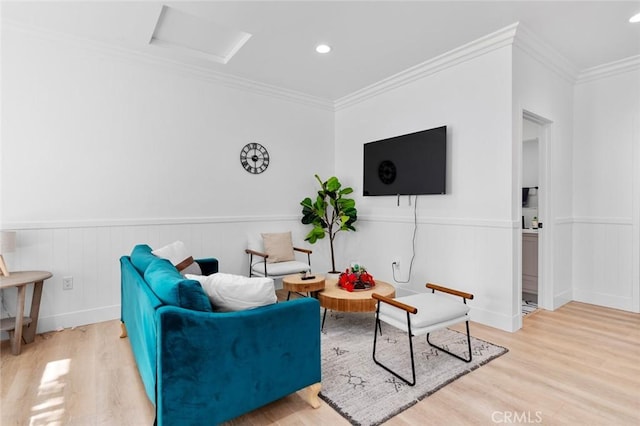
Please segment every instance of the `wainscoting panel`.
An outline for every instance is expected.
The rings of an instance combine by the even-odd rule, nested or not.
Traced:
[[[398,293],[403,295],[425,291],[425,283],[430,282],[461,289],[474,293],[477,298],[470,302],[473,320],[505,330],[513,331],[514,317],[519,308],[520,296],[516,298],[513,281],[512,258],[514,251],[512,245],[513,233],[518,231],[510,221],[488,221],[481,219],[451,219],[448,224],[444,219],[419,217],[414,239],[414,224],[409,220],[374,217],[366,217],[358,221],[358,232],[352,235],[340,235],[337,244],[337,258],[341,260],[343,266],[356,260],[364,264],[375,277],[395,285]],[[394,271],[391,264],[396,260],[400,260],[400,268]],[[411,263],[415,245],[415,259]]]
[[[159,247],[177,240],[183,240],[196,258],[215,257],[219,259],[222,272],[246,274],[248,267],[248,256],[244,253],[248,233],[254,233],[291,230],[297,242],[302,242],[305,230],[296,217],[253,217],[251,218],[197,220],[190,224],[187,219],[165,223],[137,224],[97,224],[90,226],[83,224],[41,224],[42,228],[34,227],[17,228],[17,250],[13,253],[5,254],[5,258],[10,270],[47,270],[53,273],[53,277],[45,281],[41,305],[38,332],[48,331],[118,318],[120,314],[120,274],[119,257],[130,253],[135,244],[147,243],[152,247]],[[17,289],[4,289],[2,293],[2,317],[15,316]],[[73,277],[73,290],[63,290],[62,282],[64,277]],[[27,307],[30,303],[32,291],[30,286],[27,293]],[[321,264],[323,257],[321,252],[314,260]],[[8,334],[2,333],[2,339],[6,339]]]
[[[244,252],[248,234],[292,230],[296,242],[313,250],[312,269],[322,274],[330,268],[330,258],[327,240],[311,246],[303,242],[307,230],[296,215],[279,217],[252,217],[196,219],[189,223],[189,219],[143,223],[73,224],[15,228],[17,232],[17,251],[4,256],[11,270],[39,269],[52,271],[53,277],[45,282],[38,331],[42,332],[118,318],[120,313],[120,281],[119,258],[141,242],[157,248],[180,238],[196,257],[218,257],[223,272],[247,275],[248,257]],[[412,220],[371,217],[360,217],[356,233],[340,233],[336,240],[336,267],[342,270],[354,260],[366,265],[377,278],[394,284],[403,295],[425,290],[424,285],[428,281],[462,288],[476,294],[477,298],[471,302],[474,321],[507,330],[513,328],[514,300],[512,242],[517,226],[508,221],[452,220],[449,224],[443,219],[419,218],[414,242],[414,227]],[[555,267],[555,281],[567,284],[557,288],[567,300],[572,290],[575,300],[632,311],[632,222],[617,221],[577,221],[561,228],[573,236],[573,260]],[[17,291],[8,288],[2,292],[2,317],[14,315]],[[62,290],[62,277],[73,277],[73,290]],[[402,267],[394,273],[390,263],[399,259]],[[409,275],[414,243],[415,258]],[[554,251],[565,251],[556,245]],[[28,291],[28,304],[32,294]]]
[[[631,220],[577,219],[574,224],[573,269],[573,300],[631,311],[633,310],[633,228]]]

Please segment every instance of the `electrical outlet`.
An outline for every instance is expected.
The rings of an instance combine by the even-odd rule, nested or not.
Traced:
[[[71,276],[66,276],[68,277],[63,277],[63,290],[72,290],[73,288],[73,277]]]

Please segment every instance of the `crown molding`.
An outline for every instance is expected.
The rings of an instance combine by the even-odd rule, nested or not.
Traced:
[[[388,91],[454,66],[497,49],[514,44],[513,43],[520,23],[515,23],[497,31],[456,48],[434,58],[421,63],[343,97],[334,102],[336,111],[351,106]]]
[[[605,64],[586,69],[579,73],[576,84],[581,84],[600,79],[628,72],[640,70],[640,55],[636,55],[631,57]]]
[[[289,101],[329,111],[334,111],[334,103],[327,99],[316,97],[300,92],[243,78],[220,72],[211,70],[205,67],[187,64],[157,55],[141,49],[136,49],[85,38],[32,26],[6,19],[2,19],[2,27],[32,35],[56,43],[70,44],[102,54],[133,62],[143,63],[155,66],[159,65],[170,71],[181,73],[194,77],[206,82],[217,84],[222,86]]]
[[[549,69],[557,74],[571,84],[575,84],[578,74],[578,69],[574,65],[547,43],[521,23],[519,22],[516,36],[514,42],[514,47],[520,49],[525,53]]]
[[[502,47],[511,45],[538,61],[570,83],[575,83],[578,75],[577,68],[564,57],[520,22],[517,22],[506,27],[419,64],[341,98],[335,101],[336,111],[364,101],[368,99],[416,80],[431,75]]]
[[[218,72],[168,59],[147,55],[152,62],[161,63],[177,72],[182,72],[192,77],[196,77],[207,82],[223,86],[269,97],[297,103],[328,111],[334,111],[334,106],[331,100],[316,97],[300,92],[247,79],[240,77]]]
[[[206,82],[230,88],[301,104],[328,111],[338,111],[407,84],[503,47],[511,45],[518,48],[572,84],[580,84],[640,69],[640,55],[601,65],[580,71],[564,57],[520,22],[515,23],[426,61],[402,71],[334,101],[309,95],[304,93],[216,71],[200,66],[187,64],[146,51],[107,43],[31,26],[7,19],[2,19],[2,27],[27,33],[53,42],[70,44],[109,56],[155,66],[160,65],[170,71],[184,74]]]

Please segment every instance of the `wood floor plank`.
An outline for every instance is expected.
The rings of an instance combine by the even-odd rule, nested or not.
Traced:
[[[475,337],[509,348],[508,353],[452,383],[386,422],[390,426],[435,424],[481,425],[530,421],[547,425],[633,425],[640,424],[640,315],[576,302],[572,302],[553,312],[540,310],[524,318],[522,330],[509,333],[472,322],[471,331]],[[153,407],[146,397],[127,338],[120,339],[120,321],[109,321],[66,330],[38,335],[34,344],[22,345],[22,355],[13,356],[7,340],[0,345],[0,424],[5,425],[151,425],[154,419]],[[349,425],[347,421],[323,401],[319,409],[313,409],[296,393],[228,422],[227,425]]]

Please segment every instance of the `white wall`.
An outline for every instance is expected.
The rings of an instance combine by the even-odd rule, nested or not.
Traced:
[[[522,183],[523,187],[533,187],[538,186],[539,152],[538,140],[536,139],[523,140],[523,179]]]
[[[261,215],[293,213],[299,209],[294,201],[305,196],[315,168],[320,172],[332,170],[333,113],[209,83],[195,75],[154,64],[128,60],[101,52],[90,45],[65,45],[19,31],[6,31],[3,35],[3,190],[3,222],[16,223],[115,220],[254,215],[259,204]],[[268,148],[272,160],[269,169],[260,176],[250,175],[240,167],[239,152],[247,142],[259,142]],[[309,161],[290,161],[305,157]]]
[[[119,317],[120,290],[118,258],[139,242],[157,246],[182,238],[197,257],[218,256],[223,272],[244,273],[249,264],[244,252],[246,233],[291,228],[301,241],[307,229],[300,224],[300,200],[315,192],[314,172],[327,176],[333,173],[333,144],[334,116],[331,110],[224,86],[189,71],[158,62],[151,62],[85,42],[54,38],[11,27],[2,27],[2,88],[1,205],[0,229],[17,229],[18,252],[5,256],[10,269],[45,269],[55,274],[45,283],[39,331]],[[267,147],[272,158],[268,170],[260,175],[249,175],[239,164],[240,149],[248,142],[259,142]],[[315,246],[314,264],[320,267],[330,264],[323,246]],[[15,313],[15,292],[6,290],[5,305],[10,313]],[[74,290],[62,291],[62,276],[74,276]]]
[[[640,260],[640,220],[639,215],[640,189],[640,70],[637,66],[634,70],[603,77],[576,85],[575,90],[575,139],[573,193],[574,224],[573,267],[575,300],[637,312],[640,312],[640,280],[638,271]]]
[[[513,96],[514,147],[522,147],[522,120],[524,112],[532,113],[545,122],[539,143],[542,144],[540,161],[544,169],[540,171],[538,196],[539,220],[545,225],[539,232],[539,261],[542,265],[539,274],[539,305],[546,309],[555,309],[572,299],[572,254],[572,237],[571,216],[572,212],[573,86],[572,81],[552,66],[551,61],[538,57],[522,43],[515,43],[513,62],[514,83]],[[521,197],[520,169],[522,152],[514,151],[515,156],[513,160],[514,172],[514,197]],[[521,259],[518,257],[515,267],[514,285],[521,289]],[[521,220],[521,202],[514,202],[513,219]],[[521,233],[517,231],[514,235],[514,244],[518,246],[518,254],[521,250]],[[522,37],[532,37],[526,33]],[[514,300],[518,305],[520,300]]]
[[[398,293],[423,291],[427,281],[459,288],[474,293],[477,298],[471,302],[473,320],[505,329],[512,329],[512,259],[511,230],[514,225],[511,213],[511,50],[509,46],[495,49],[411,82],[340,110],[336,114],[336,174],[355,189],[360,220],[357,234],[345,235],[339,246],[339,254],[346,262],[356,257],[373,272],[375,276],[398,285]],[[397,279],[407,280],[412,250],[413,220],[414,206],[409,206],[407,197],[402,198],[400,207],[396,207],[397,197],[362,197],[362,153],[363,143],[443,125],[447,126],[448,136],[447,195],[418,196],[418,225],[415,243],[417,258],[408,284],[394,283],[390,263],[400,258],[401,266]]]
[[[523,109],[548,119],[543,154],[550,159],[545,222],[546,258],[544,307],[554,309],[574,297],[579,300],[638,311],[640,284],[640,150],[638,140],[638,71],[577,85],[573,101],[573,85],[525,49],[502,43],[409,81],[334,111],[279,96],[266,96],[224,85],[189,70],[120,53],[79,41],[55,39],[5,26],[2,30],[2,128],[0,152],[0,229],[18,229],[18,251],[5,256],[11,269],[47,269],[55,274],[45,285],[39,332],[119,317],[119,258],[139,242],[157,246],[182,238],[197,257],[217,256],[224,272],[245,273],[249,262],[243,253],[246,233],[290,229],[300,242],[308,229],[299,223],[299,201],[315,192],[314,172],[326,178],[336,171],[344,185],[355,187],[359,215],[358,232],[337,235],[337,267],[344,268],[354,259],[366,265],[376,277],[397,284],[399,295],[420,291],[428,280],[474,292],[473,320],[511,331],[520,327],[520,170]],[[403,197],[398,207],[394,197],[362,197],[362,145],[366,142],[443,125],[448,125],[448,160],[447,195],[418,197],[415,261],[409,277],[413,241],[415,200]],[[258,176],[247,175],[238,162],[240,147],[253,140],[266,145],[273,159],[268,171]],[[328,245],[314,245],[313,270],[329,269]],[[14,311],[15,292],[4,291],[3,316]],[[74,290],[62,291],[63,276],[74,276]],[[394,282],[391,261],[402,262]]]

